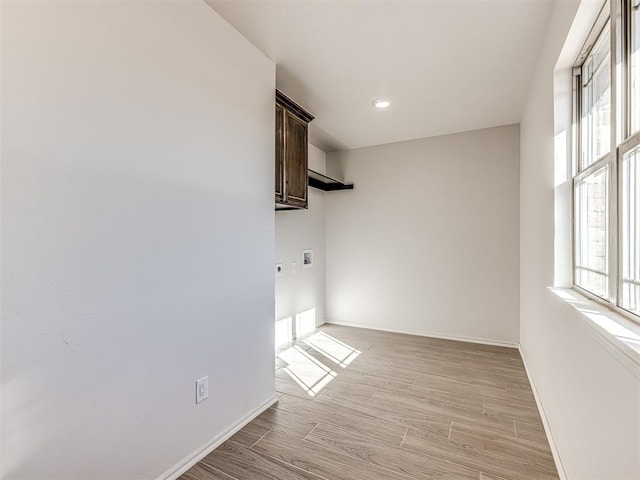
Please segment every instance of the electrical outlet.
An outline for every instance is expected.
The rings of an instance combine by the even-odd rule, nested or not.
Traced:
[[[196,381],[196,404],[201,402],[208,398],[208,375],[197,380]]]

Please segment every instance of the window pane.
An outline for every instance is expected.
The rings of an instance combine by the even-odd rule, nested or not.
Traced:
[[[580,170],[584,169],[610,151],[611,128],[610,107],[610,82],[611,78],[610,65],[610,40],[609,29],[607,24],[582,68],[583,87],[582,92],[582,156]]]
[[[616,18],[616,58],[615,62],[616,80],[616,145],[619,145],[626,137],[626,128],[624,124],[625,120],[623,106],[623,72],[622,27],[623,26],[621,13],[622,11],[622,1],[618,0],[618,8],[615,9],[617,13]]]
[[[608,249],[607,245],[608,233],[608,167],[603,167],[592,174],[577,182],[575,188],[575,284],[603,298],[608,299]]]
[[[622,299],[621,307],[640,314],[640,148],[636,148],[625,155],[622,162],[621,197],[622,210],[621,214],[622,220]]]
[[[633,0],[631,10],[631,30],[629,50],[630,82],[630,92],[631,100],[630,105],[631,127],[632,133],[640,130],[640,12],[638,7],[640,0]]]

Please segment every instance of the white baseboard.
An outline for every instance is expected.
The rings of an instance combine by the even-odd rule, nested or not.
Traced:
[[[168,470],[159,476],[156,480],[175,480],[183,474],[193,466],[240,430],[246,425],[278,401],[277,395],[274,396],[261,405],[256,409],[250,412],[233,425],[218,435],[214,437],[198,449],[183,459]]]
[[[412,331],[388,329],[354,322],[349,322],[338,320],[326,319],[324,323],[331,324],[382,331],[393,333],[407,334],[416,336],[437,338],[456,341],[502,347],[519,349],[519,344],[516,342],[508,342],[496,340],[473,337],[451,335],[447,335],[431,332],[416,332]]]
[[[528,379],[532,389],[538,410],[540,414],[545,432],[554,460],[560,480],[568,480],[568,477],[562,463],[560,455],[552,434],[548,420],[536,387],[532,377],[530,374],[524,354],[520,345],[519,344],[518,349],[523,362]]]

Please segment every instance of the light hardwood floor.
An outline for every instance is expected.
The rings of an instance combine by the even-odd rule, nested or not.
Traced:
[[[519,352],[512,349],[324,324],[313,334],[283,349],[276,360],[276,386],[280,400],[182,476],[180,480],[237,480],[270,479],[345,480],[408,479],[538,480],[559,479]]]

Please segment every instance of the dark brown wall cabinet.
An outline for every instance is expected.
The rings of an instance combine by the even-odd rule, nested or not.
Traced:
[[[307,208],[308,202],[308,182],[307,178],[308,158],[308,124],[314,117],[282,93],[276,89],[275,120],[276,129],[275,134],[275,194],[276,210]]]

